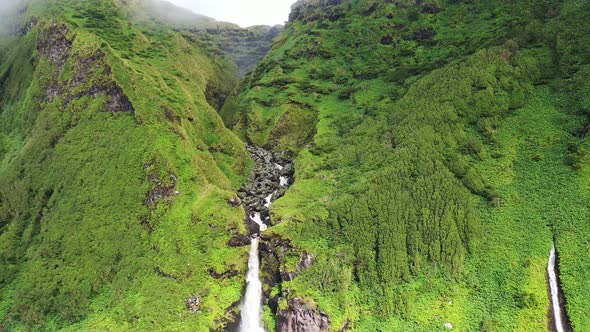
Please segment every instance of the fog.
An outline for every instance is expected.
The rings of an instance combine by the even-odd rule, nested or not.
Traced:
[[[197,1],[191,0],[167,0],[177,5],[189,9],[196,13],[208,16],[220,21],[235,23],[242,27],[246,27],[256,25],[270,25],[283,24],[287,21],[291,6],[297,0],[251,0],[247,1],[241,0],[201,0]]]
[[[0,0],[0,36],[9,34],[15,32],[18,27],[18,13],[25,7],[29,0]]]

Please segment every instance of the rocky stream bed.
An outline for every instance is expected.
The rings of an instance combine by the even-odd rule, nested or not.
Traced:
[[[250,250],[248,279],[244,297],[240,306],[241,316],[237,325],[237,331],[244,332],[265,331],[261,317],[264,306],[270,308],[277,321],[276,331],[284,332],[329,331],[330,321],[326,314],[318,311],[298,298],[289,296],[289,291],[281,289],[282,282],[293,280],[301,271],[312,266],[315,258],[310,254],[297,252],[288,239],[284,239],[275,234],[268,234],[263,232],[279,222],[271,220],[270,205],[285,194],[294,181],[294,164],[285,153],[274,153],[258,147],[246,146],[256,164],[248,181],[237,193],[241,201],[236,204],[242,204],[247,215],[246,222],[248,226],[249,236],[236,236],[230,241],[230,245],[237,246],[250,245],[258,250]],[[283,267],[287,255],[296,255],[299,259],[299,263],[295,271],[286,271]],[[288,307],[284,310],[279,310],[279,303],[282,299],[287,301]],[[271,289],[277,286],[281,290],[278,295],[271,297]],[[253,267],[260,271],[252,271]]]

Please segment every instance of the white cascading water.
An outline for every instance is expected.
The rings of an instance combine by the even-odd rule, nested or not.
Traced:
[[[280,179],[280,186],[288,186],[289,184],[289,178],[284,176],[281,176]]]
[[[556,262],[556,253],[555,246],[553,246],[550,252],[549,262],[547,268],[549,280],[551,295],[551,299],[553,310],[554,315],[555,327],[557,332],[564,332],[561,309],[559,301],[559,291],[556,272],[555,268]]]
[[[263,312],[262,305],[262,284],[259,275],[259,265],[258,246],[259,242],[258,233],[252,237],[248,263],[247,285],[245,294],[242,303],[240,307],[241,311],[241,319],[239,328],[239,332],[265,332],[262,321],[262,316]],[[262,220],[260,212],[254,212],[248,217],[259,226],[259,231],[262,232],[268,228],[267,224]],[[276,190],[264,198],[264,208],[269,209],[277,192]],[[290,178],[286,176],[279,176],[279,186],[288,187]],[[274,165],[277,170],[283,170],[285,166],[275,163]],[[266,215],[265,220],[270,222],[270,217]]]
[[[257,224],[258,224],[260,228],[259,228],[261,232],[267,229],[268,226],[262,221],[260,213],[257,212],[250,216],[250,220],[251,220]]]
[[[265,203],[264,205],[267,209],[268,208],[270,207],[273,195],[273,193],[269,194],[265,199]]]
[[[251,245],[248,264],[249,270],[248,269],[246,292],[241,307],[241,321],[239,329],[240,332],[264,332],[261,319],[262,311],[262,285],[259,276],[258,237],[253,237],[251,240]]]

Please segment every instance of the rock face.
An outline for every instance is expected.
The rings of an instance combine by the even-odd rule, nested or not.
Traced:
[[[299,298],[296,298],[289,300],[287,310],[281,311],[278,317],[278,321],[277,332],[311,332],[328,331],[330,328],[330,321],[328,317],[325,313],[321,312],[318,313],[315,309],[310,307]]]
[[[66,25],[58,23],[57,21],[53,21],[46,29],[42,31],[41,37],[38,44],[38,49],[42,54],[46,55],[51,63],[61,67],[64,65],[70,54],[72,43],[74,38],[71,34],[70,30]]]
[[[45,89],[46,95],[46,101],[50,103],[58,97],[62,97],[64,102],[63,106],[64,110],[72,101],[87,96],[95,98],[101,95],[106,95],[108,99],[101,112],[114,113],[127,113],[134,115],[135,111],[134,107],[120,86],[111,77],[112,70],[106,59],[104,50],[98,49],[88,54],[72,54],[72,45],[75,35],[67,26],[54,20],[43,29],[37,46],[39,53],[47,57],[50,63],[56,66],[57,70]],[[60,75],[66,64],[72,56],[76,59],[73,65],[74,72],[71,80],[60,80]],[[36,26],[39,22],[37,18],[33,18],[24,28],[30,29]]]

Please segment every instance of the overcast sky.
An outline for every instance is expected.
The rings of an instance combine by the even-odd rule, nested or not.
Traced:
[[[243,27],[255,25],[269,25],[282,24],[287,21],[291,5],[297,0],[167,0],[177,5],[190,9],[197,13],[212,17],[220,21],[235,23]]]

